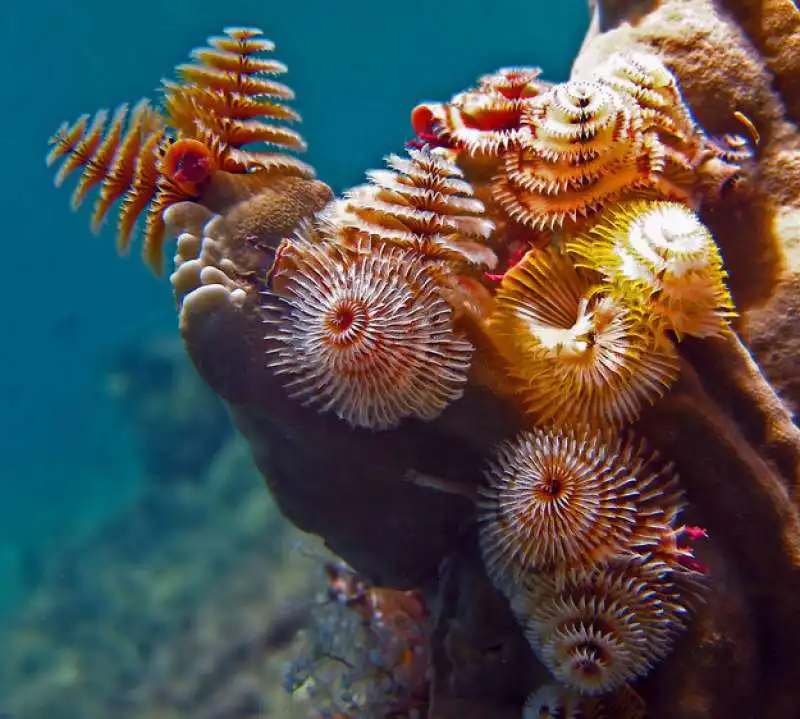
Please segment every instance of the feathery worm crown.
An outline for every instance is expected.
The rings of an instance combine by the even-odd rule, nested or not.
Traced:
[[[540,80],[536,68],[508,68],[482,78],[478,86],[455,95],[448,103],[423,103],[412,111],[412,124],[419,137],[430,139],[452,150],[473,179],[488,180],[494,200],[508,218],[534,233],[557,231],[563,227],[582,225],[611,203],[639,196],[657,197],[693,204],[712,189],[717,191],[740,170],[739,164],[752,154],[744,137],[727,136],[719,140],[708,138],[695,121],[681,93],[676,77],[656,55],[644,53],[615,53],[591,73],[553,86]]]
[[[452,324],[452,310],[439,291],[438,274],[418,255],[397,247],[365,241],[354,251],[324,240],[307,226],[294,242],[283,248],[283,261],[292,264],[278,297],[277,329],[267,338],[278,342],[270,364],[280,373],[289,375],[289,393],[324,411],[332,411],[353,426],[374,429],[390,429],[409,416],[429,420],[462,395],[472,356],[472,345],[457,335]]]
[[[618,689],[628,682],[644,675],[669,652],[679,631],[684,628],[689,613],[671,580],[669,568],[659,562],[642,557],[632,557],[586,572],[573,572],[562,586],[547,576],[532,577],[525,600],[518,598],[515,607],[525,623],[526,636],[537,654],[556,679],[584,695],[598,695]]]
[[[594,72],[593,79],[631,98],[639,106],[645,124],[659,129],[679,140],[688,143],[694,142],[698,129],[683,99],[676,78],[658,57],[651,54],[636,52],[623,52],[614,54]]]
[[[63,157],[64,161],[56,175],[55,183],[59,187],[69,174],[81,168],[81,175],[72,197],[72,207],[77,210],[93,187],[99,185],[99,195],[95,203],[92,218],[92,230],[97,233],[112,206],[121,198],[117,227],[117,247],[120,252],[127,252],[137,219],[142,212],[146,213],[144,233],[144,252],[149,261],[156,253],[164,235],[164,225],[161,213],[170,203],[191,198],[191,188],[178,185],[160,172],[160,160],[170,143],[170,135],[162,115],[143,99],[130,110],[127,105],[120,106],[110,118],[106,110],[98,111],[90,121],[90,115],[83,115],[73,124],[64,123],[50,141],[52,148],[47,158],[48,166]]]
[[[194,62],[180,65],[176,71],[180,81],[163,81],[164,107],[170,125],[183,135],[199,140],[210,149],[220,169],[235,173],[267,170],[313,178],[314,172],[311,167],[286,153],[306,151],[306,144],[300,134],[285,125],[301,121],[299,115],[285,103],[294,99],[294,92],[286,85],[273,79],[288,72],[284,64],[262,55],[275,49],[274,43],[264,38],[260,30],[253,28],[227,28],[222,36],[209,37],[209,47],[194,49],[191,54]],[[269,151],[247,147],[251,145],[267,145]]]
[[[520,137],[522,113],[532,99],[544,91],[550,85],[538,79],[542,69],[535,67],[507,67],[481,77],[476,87],[457,94],[448,103],[423,103],[414,108],[411,119],[413,128],[421,136],[435,135],[437,141],[450,148],[465,151],[471,156],[493,158],[516,146]]]
[[[91,187],[100,186],[92,219],[92,230],[97,233],[114,203],[120,199],[116,240],[120,252],[127,252],[138,216],[145,214],[143,253],[147,264],[158,273],[162,272],[165,229],[162,213],[168,206],[183,200],[202,201],[204,185],[217,170],[240,173],[268,170],[307,177],[313,176],[313,169],[286,153],[305,150],[305,144],[297,133],[276,123],[299,121],[297,114],[280,101],[293,98],[292,90],[268,77],[287,71],[281,63],[261,58],[259,54],[273,49],[272,43],[262,38],[260,29],[227,28],[223,36],[209,38],[210,47],[193,51],[194,63],[179,66],[180,81],[164,82],[163,113],[143,99],[131,109],[123,104],[111,116],[103,109],[94,116],[84,115],[72,124],[64,123],[50,140],[51,150],[47,158],[48,165],[65,158],[55,178],[59,186],[71,172],[82,170],[72,201],[73,209],[82,203]],[[245,149],[252,143],[267,143],[277,149],[273,152]]]
[[[527,699],[523,708],[522,719],[585,719],[582,697],[574,692],[562,686],[551,683],[542,686],[531,694]]]
[[[645,306],[679,337],[685,334],[701,337],[720,336],[729,332],[729,320],[735,316],[732,299],[725,284],[726,274],[718,247],[709,231],[692,210],[678,203],[639,201],[607,209],[588,232],[567,242],[567,251],[576,257],[578,264],[596,271],[602,275],[610,291],[634,306]]]
[[[504,275],[496,296],[496,309],[489,321],[489,328],[508,364],[509,371],[517,381],[518,393],[527,410],[541,422],[578,427],[585,425],[618,427],[636,418],[641,410],[662,395],[677,377],[677,358],[673,345],[660,332],[647,313],[629,307],[614,298],[593,293],[591,284],[559,250],[549,247],[528,252],[520,262]]]
[[[573,80],[555,86],[531,102],[523,117],[524,134],[519,146],[505,155],[503,168],[494,181],[493,190],[496,199],[511,218],[533,229],[550,230],[581,219],[595,212],[605,204],[629,191],[650,186],[654,178],[663,168],[663,150],[655,135],[647,132],[638,107],[612,88],[590,80]]]
[[[279,341],[271,365],[291,378],[287,385],[291,393],[324,411],[332,411],[355,427],[391,429],[406,418],[432,419],[463,393],[472,359],[473,346],[455,326],[455,295],[463,307],[479,289],[489,294],[477,281],[458,273],[476,267],[492,267],[497,260],[486,241],[495,226],[483,216],[484,208],[459,170],[443,152],[427,148],[409,150],[407,157],[391,155],[385,159],[389,169],[369,171],[368,182],[349,191],[322,210],[294,240],[284,241],[270,275],[273,295],[279,298],[276,330],[269,338]]]
[[[475,197],[471,185],[464,179],[462,171],[444,153],[425,147],[421,149],[409,149],[407,158],[392,154],[385,158],[388,169],[372,170],[367,173],[368,183],[347,191],[342,198],[331,203],[319,214],[319,223],[327,235],[348,246],[353,246],[366,237],[414,252],[428,259],[457,267],[471,264],[492,268],[497,259],[485,242],[494,229],[493,223],[484,216],[484,204]]]
[[[609,433],[585,433],[538,429],[520,435],[513,441],[501,445],[490,467],[478,504],[480,543],[485,565],[496,586],[511,594],[531,576],[544,571],[557,578],[574,569],[590,569],[634,552],[648,552],[672,533],[683,502],[672,468],[631,435],[616,438]]]
[[[550,683],[544,685],[529,695],[523,709],[523,719],[645,719],[646,713],[643,699],[627,684],[616,692],[598,697],[582,695],[562,685]]]

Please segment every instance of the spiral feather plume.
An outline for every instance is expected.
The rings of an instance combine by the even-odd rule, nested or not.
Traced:
[[[614,89],[631,100],[638,108],[645,128],[657,134],[664,150],[664,169],[659,181],[664,196],[693,204],[692,196],[706,184],[718,191],[723,184],[736,176],[753,155],[753,148],[744,135],[729,134],[719,138],[709,138],[696,122],[681,93],[677,79],[656,54],[637,52],[613,53],[593,74],[593,79]],[[755,130],[744,118],[747,130]]]
[[[609,202],[630,191],[650,186],[664,167],[664,152],[661,144],[653,133],[648,133],[638,109],[613,89],[597,82],[574,80],[554,87],[531,102],[523,118],[523,125],[527,131],[518,147],[505,155],[503,169],[494,181],[493,192],[496,200],[513,219],[535,230],[550,230],[590,215]]]
[[[594,73],[594,79],[631,98],[639,106],[645,124],[656,128],[689,145],[696,141],[699,131],[684,101],[675,76],[655,54],[636,52],[613,53]]]
[[[542,686],[529,696],[523,708],[523,719],[645,719],[646,714],[643,700],[629,685],[625,685],[619,691],[601,696],[583,696],[573,690],[554,683],[550,683]]]
[[[277,342],[270,362],[277,372],[290,376],[287,386],[291,394],[324,411],[332,411],[353,426],[387,430],[409,416],[430,421],[463,393],[472,354],[472,346],[454,331],[451,308],[439,293],[437,273],[417,255],[385,244],[363,244],[353,253],[335,243],[323,241],[307,226],[290,247],[282,250],[282,261],[292,265],[278,295],[277,330],[267,338]]]
[[[611,565],[587,572],[573,571],[565,584],[559,585],[547,576],[532,578],[526,598],[517,598],[514,609],[524,618],[526,636],[539,657],[558,681],[582,694],[597,695],[616,690],[632,680],[647,674],[654,665],[669,653],[676,637],[686,626],[688,610],[670,579],[670,570],[657,561],[637,557],[617,561]]]
[[[487,571],[497,586],[510,594],[532,574],[546,572],[557,578],[576,568],[590,569],[614,558],[634,552],[649,552],[673,532],[683,501],[671,468],[632,436],[614,438],[606,433],[580,434],[540,429],[524,433],[515,440],[502,445],[490,467],[487,485],[482,489],[479,504],[480,545]]]
[[[517,145],[521,134],[521,120],[524,111],[531,101],[547,88],[548,84],[540,80],[541,69],[533,67],[508,67],[480,77],[477,87],[457,94],[448,103],[423,103],[412,110],[412,125],[419,136],[424,137],[434,136],[437,141],[452,149],[466,152],[468,156],[494,158]]]
[[[523,710],[522,719],[586,719],[583,709],[581,696],[562,686],[551,683],[542,686],[534,692],[527,698]]]
[[[673,346],[646,312],[631,308],[613,298],[597,294],[565,255],[552,247],[542,251],[529,251],[517,265],[504,275],[496,297],[496,307],[488,326],[508,364],[510,374],[517,379],[519,394],[526,408],[541,422],[573,426],[618,427],[636,418],[641,410],[662,395],[678,374],[677,357]]]
[[[225,28],[223,35],[208,38],[208,47],[194,49],[191,54],[194,62],[181,65],[176,69],[180,81],[163,81],[164,107],[170,125],[186,136],[203,142],[211,151],[220,169],[235,173],[257,170],[267,170],[313,178],[313,169],[287,152],[305,152],[306,144],[300,134],[285,125],[299,120],[300,116],[285,103],[295,97],[291,88],[273,78],[288,72],[284,64],[262,55],[274,50],[274,44],[265,38],[258,28]],[[252,144],[273,147],[276,151],[263,151],[246,147]]]
[[[727,277],[719,251],[710,233],[693,211],[678,203],[637,201],[608,209],[586,235],[570,241],[566,247],[580,265],[600,272],[612,290],[632,304],[640,306],[661,317],[669,328],[679,337],[685,334],[701,337],[722,336],[729,332],[729,322],[735,315],[732,299],[725,283]]]
[[[131,109],[126,105],[120,106],[110,117],[107,111],[100,111],[92,118],[86,114],[71,125],[65,122],[49,142],[52,148],[47,157],[47,165],[64,158],[54,180],[59,187],[70,173],[80,169],[81,174],[72,196],[72,207],[77,210],[93,187],[99,186],[99,194],[95,202],[92,218],[92,231],[98,233],[112,205],[121,198],[117,227],[117,242],[120,253],[128,250],[136,220],[145,212],[144,244],[143,253],[148,263],[158,272],[161,267],[161,250],[165,232],[162,211],[171,204],[196,197],[197,188],[190,183],[181,183],[161,172],[161,160],[169,151],[171,140],[161,116],[145,99]]]
[[[455,268],[471,265],[493,268],[497,260],[486,241],[494,229],[493,223],[484,217],[484,206],[474,195],[471,185],[464,179],[461,171],[444,153],[427,148],[409,149],[407,158],[392,154],[386,158],[388,168],[367,172],[369,183],[349,190],[342,199],[333,202],[320,214],[319,221],[328,236],[333,237],[347,246],[354,247],[367,238],[410,251],[431,260],[443,262]]]
[[[259,55],[274,48],[257,29],[227,28],[223,36],[209,38],[210,47],[193,50],[194,63],[179,66],[179,81],[164,81],[163,113],[143,99],[131,109],[122,104],[111,116],[104,109],[93,116],[84,115],[72,124],[64,123],[51,139],[47,165],[64,158],[55,179],[60,186],[68,175],[81,168],[81,175],[72,197],[73,209],[79,206],[93,187],[100,186],[92,221],[92,230],[97,232],[111,207],[121,198],[118,225],[118,249],[127,252],[138,217],[145,213],[143,252],[145,260],[156,273],[162,273],[165,226],[161,214],[169,206],[187,199],[202,202],[211,177],[219,172],[243,174],[248,194],[259,184],[258,171],[313,178],[313,169],[287,153],[306,149],[301,136],[278,123],[299,121],[299,116],[281,101],[293,98],[292,90],[269,77],[286,71],[285,65]],[[252,144],[268,144],[277,149],[273,152],[247,149]]]

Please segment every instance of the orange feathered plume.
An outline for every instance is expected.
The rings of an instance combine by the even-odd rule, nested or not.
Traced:
[[[458,150],[463,150],[473,156],[496,157],[518,144],[523,112],[531,100],[546,90],[549,84],[540,80],[541,69],[534,67],[512,67],[500,69],[494,73],[482,76],[475,88],[459,93],[446,103],[423,103],[412,109],[411,122],[416,133],[423,138],[433,136],[445,146]]]
[[[227,28],[224,36],[209,37],[209,47],[196,49],[190,54],[195,62],[181,65],[176,70],[180,81],[164,81],[164,108],[170,125],[184,136],[197,139],[208,147],[221,170],[238,173],[261,169],[274,170],[305,177],[313,177],[314,173],[311,167],[289,155],[285,151],[305,152],[306,144],[300,134],[280,123],[301,121],[299,115],[283,102],[295,98],[291,88],[271,78],[288,72],[286,66],[276,60],[259,57],[262,53],[274,51],[274,44],[263,37],[261,30],[246,28]],[[264,144],[274,149],[270,151],[249,150],[244,147],[255,143]]]
[[[65,158],[56,175],[56,186],[61,185],[68,175],[81,168],[80,177],[72,198],[73,209],[81,205],[91,188],[100,185],[92,220],[92,230],[97,233],[111,208],[121,197],[117,230],[119,252],[127,252],[138,216],[145,214],[143,253],[146,263],[158,274],[162,273],[165,229],[162,213],[169,205],[186,200],[202,201],[203,190],[216,172],[242,173],[271,172],[313,178],[313,168],[286,153],[306,150],[299,133],[274,123],[299,121],[299,116],[279,101],[293,98],[292,90],[268,77],[286,72],[286,67],[276,61],[258,56],[275,48],[258,29],[227,28],[222,36],[208,38],[209,47],[193,50],[194,63],[178,66],[179,81],[164,81],[163,111],[142,100],[131,109],[125,104],[116,109],[110,119],[108,111],[84,115],[72,124],[64,123],[50,140],[51,149],[46,164]],[[273,147],[272,151],[250,150],[244,146],[264,143]]]

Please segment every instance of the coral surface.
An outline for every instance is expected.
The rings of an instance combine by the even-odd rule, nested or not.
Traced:
[[[431,609],[426,637],[429,689],[409,714],[433,719],[611,714],[663,718],[783,719],[799,715],[800,628],[800,432],[777,391],[796,391],[797,317],[783,312],[796,304],[800,199],[795,58],[773,35],[798,23],[794,4],[665,0],[654,3],[597,3],[592,28],[567,82],[546,84],[535,68],[504,68],[444,102],[425,102],[411,112],[416,139],[340,199],[294,159],[241,150],[243,142],[266,139],[285,151],[302,147],[294,134],[245,132],[242,112],[289,119],[257,98],[281,94],[258,74],[277,70],[241,49],[259,33],[233,29],[181,73],[186,90],[167,83],[164,126],[180,150],[156,166],[165,183],[201,183],[201,191],[150,206],[177,241],[173,283],[184,344],[202,378],[227,404],[281,510],[299,527],[314,533],[372,582],[419,592]],[[54,152],[89,173],[99,140],[80,126],[57,134]],[[773,325],[781,326],[782,346],[768,347]],[[750,353],[761,347],[764,372]]]

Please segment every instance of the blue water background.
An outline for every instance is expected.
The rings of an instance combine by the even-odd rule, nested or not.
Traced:
[[[60,191],[52,188],[53,171],[44,166],[45,142],[63,120],[144,96],[157,97],[157,84],[198,45],[227,25],[259,25],[278,45],[276,57],[289,64],[288,82],[298,94],[296,106],[305,119],[301,129],[310,146],[307,158],[337,191],[361,181],[365,169],[380,166],[382,154],[400,150],[410,135],[409,111],[419,100],[444,99],[501,65],[540,65],[549,79],[564,79],[587,26],[586,0],[474,2],[466,0],[388,2],[272,2],[235,0],[217,3],[177,0],[168,3],[30,0],[7,4],[0,19],[3,77],[2,128],[5,170],[2,174],[2,347],[0,369],[0,613],[22,597],[18,577],[21,550],[52,552],[86,534],[135,497],[141,474],[130,428],[116,413],[104,389],[104,369],[117,347],[150,338],[159,331],[175,332],[175,314],[167,280],[155,280],[138,259],[138,244],[126,261],[116,258],[112,215],[100,238],[89,234],[90,200],[77,214],[69,210],[70,181]]]

